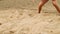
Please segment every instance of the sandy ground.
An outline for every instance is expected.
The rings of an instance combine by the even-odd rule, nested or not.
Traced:
[[[39,14],[37,12],[37,6],[39,2],[39,0],[38,1],[36,0],[35,1],[33,4],[32,0],[1,0],[0,3],[0,34],[60,34],[60,15],[58,15],[58,14],[54,7],[52,5],[50,0],[43,8],[42,12]],[[59,2],[60,0],[58,0],[59,5],[60,3]],[[50,2],[50,3],[49,4],[49,2]]]

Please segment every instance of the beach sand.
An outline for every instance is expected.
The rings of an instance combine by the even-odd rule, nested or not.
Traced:
[[[60,16],[56,10],[51,3],[51,1],[48,2],[43,8],[41,13],[39,14],[37,11],[38,4],[40,0],[36,1],[38,0],[35,0],[34,4],[32,1],[33,0],[0,0],[0,34],[60,34]],[[59,0],[58,1],[60,7],[60,3],[59,2],[60,0]]]

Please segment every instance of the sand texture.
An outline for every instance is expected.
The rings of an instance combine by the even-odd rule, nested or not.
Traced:
[[[52,6],[51,1],[48,2],[43,8],[41,13],[39,13],[41,14],[37,13],[37,6],[40,0],[35,0],[34,4],[32,1],[33,0],[0,0],[0,34],[60,34],[60,16],[57,12],[55,8]],[[60,0],[57,1],[59,5],[60,7]]]

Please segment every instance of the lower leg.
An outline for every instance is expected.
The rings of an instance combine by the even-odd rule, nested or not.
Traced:
[[[41,1],[38,7],[38,13],[40,13],[42,9],[43,4],[44,5]]]
[[[60,9],[57,4],[56,0],[53,0],[52,2],[54,6],[57,10],[60,14]]]
[[[38,13],[40,13],[43,5],[49,0],[42,0],[39,4],[38,9]]]

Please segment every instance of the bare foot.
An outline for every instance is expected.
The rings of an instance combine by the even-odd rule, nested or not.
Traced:
[[[41,11],[37,12],[40,13],[40,12]]]

